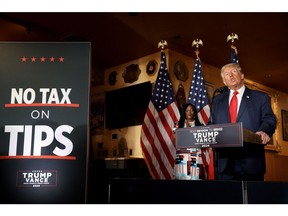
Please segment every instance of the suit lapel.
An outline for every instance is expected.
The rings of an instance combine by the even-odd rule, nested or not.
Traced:
[[[249,103],[251,97],[250,94],[250,89],[249,89],[246,87],[243,95],[242,98],[241,102],[237,116],[237,121],[236,119],[237,123],[241,118],[241,117],[246,110]]]
[[[226,120],[225,118],[225,122],[230,122],[229,107],[229,91],[225,91],[227,92],[221,93],[223,94],[223,98],[222,103],[220,107],[222,107],[222,109],[220,110],[223,114],[224,117],[225,115]]]

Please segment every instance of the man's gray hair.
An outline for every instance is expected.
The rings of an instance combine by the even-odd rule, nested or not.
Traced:
[[[223,74],[224,70],[228,67],[232,67],[231,66],[237,70],[238,72],[242,73],[242,69],[239,63],[229,63],[225,65],[221,68],[220,74],[221,72],[221,76],[223,79]]]

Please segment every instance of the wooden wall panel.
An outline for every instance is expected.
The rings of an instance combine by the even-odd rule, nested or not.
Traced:
[[[288,181],[288,157],[286,156],[279,155],[276,153],[272,151],[266,151],[266,170],[265,181]]]

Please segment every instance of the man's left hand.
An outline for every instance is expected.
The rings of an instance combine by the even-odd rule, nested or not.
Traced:
[[[262,144],[267,144],[270,140],[270,139],[269,135],[262,131],[258,131],[255,133],[261,136]]]

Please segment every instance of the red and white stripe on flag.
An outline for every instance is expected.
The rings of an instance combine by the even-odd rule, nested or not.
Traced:
[[[207,125],[210,115],[210,107],[208,104],[204,106],[197,114],[199,121],[205,125]]]
[[[150,101],[148,109],[144,119],[144,122],[142,126],[141,137],[141,145],[143,154],[151,174],[154,179],[172,179],[174,172],[174,166],[176,155],[176,150],[174,142],[174,135],[173,130],[174,124],[180,117],[178,108],[176,102],[171,103],[167,108],[158,113],[154,106],[154,104]]]

